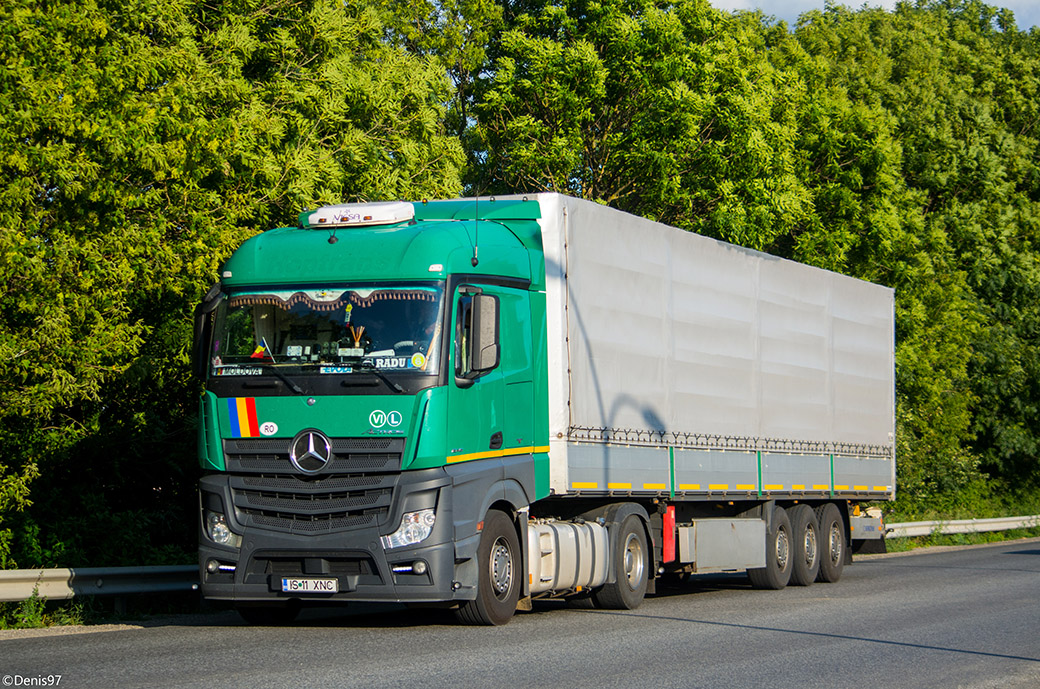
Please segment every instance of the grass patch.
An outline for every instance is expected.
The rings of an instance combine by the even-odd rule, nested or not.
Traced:
[[[49,601],[36,592],[24,602],[0,603],[0,630],[38,628],[71,625],[88,625],[144,622],[156,618],[178,615],[194,614],[210,611],[210,607],[202,603],[197,592],[153,594],[141,594],[129,596],[86,596],[73,600]]]
[[[63,601],[51,602],[39,595],[38,587],[35,587],[31,597],[21,602],[0,603],[0,630],[36,628],[64,625],[76,625],[84,623],[84,603],[79,601]]]

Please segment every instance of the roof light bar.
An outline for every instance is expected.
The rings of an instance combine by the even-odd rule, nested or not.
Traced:
[[[414,219],[414,208],[411,203],[400,201],[378,202],[343,204],[323,207],[313,211],[306,211],[299,216],[300,226],[310,228],[367,226],[396,224]]]

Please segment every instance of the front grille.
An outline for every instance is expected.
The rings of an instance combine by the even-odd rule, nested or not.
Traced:
[[[331,440],[333,456],[326,470],[316,477],[298,473],[289,461],[289,441],[282,439],[245,439],[225,440],[224,446],[232,498],[238,519],[247,526],[290,533],[319,534],[381,525],[388,517],[394,501],[394,492],[400,475],[404,438],[343,438]]]
[[[404,438],[336,438],[331,440],[333,458],[325,471],[330,474],[380,473],[400,471]],[[228,439],[223,442],[227,469],[231,473],[287,473],[296,471],[289,461],[289,439]]]

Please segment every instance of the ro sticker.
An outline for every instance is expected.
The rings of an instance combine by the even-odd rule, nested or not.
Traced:
[[[278,427],[276,423],[272,422],[263,422],[259,427],[260,433],[265,436],[274,436],[278,431]]]

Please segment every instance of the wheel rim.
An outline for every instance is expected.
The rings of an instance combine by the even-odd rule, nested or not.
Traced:
[[[489,570],[491,577],[491,581],[496,597],[504,598],[510,590],[513,578],[513,568],[512,555],[508,544],[504,538],[498,538],[491,549]]]
[[[817,547],[817,539],[814,528],[811,524],[807,524],[805,531],[804,549],[806,565],[810,570],[815,564],[818,556]]]
[[[636,590],[641,584],[644,573],[645,561],[642,543],[635,533],[629,533],[626,539],[624,553],[624,571],[629,586],[632,590]]]
[[[782,571],[787,568],[790,554],[790,545],[788,535],[786,529],[782,528],[778,530],[776,540],[776,560],[779,570]]]
[[[829,554],[832,564],[837,565],[841,561],[843,544],[841,531],[836,523],[832,523],[829,530]]]

